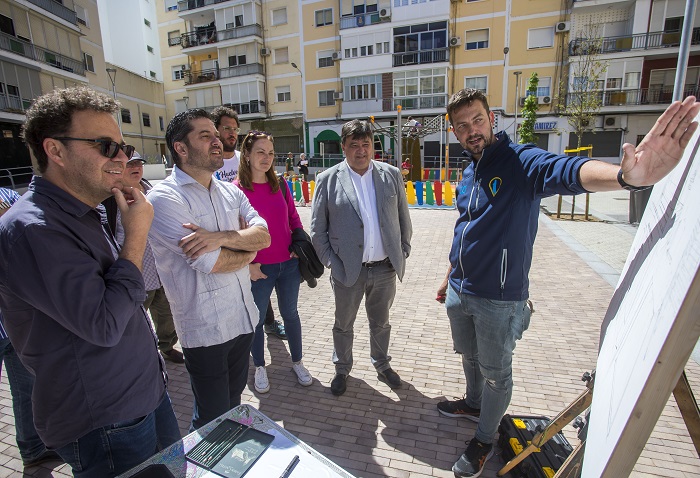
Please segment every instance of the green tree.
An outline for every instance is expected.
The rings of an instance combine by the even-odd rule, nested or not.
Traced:
[[[533,72],[530,77],[527,90],[529,94],[526,95],[522,112],[524,120],[519,130],[519,144],[535,143],[538,137],[535,133],[534,129],[537,118],[538,107],[537,86],[538,88],[539,79],[537,73]]]
[[[577,147],[580,148],[583,134],[594,124],[595,118],[603,103],[602,82],[609,63],[600,59],[604,39],[598,33],[599,29],[597,25],[591,23],[584,27],[582,34],[571,45],[569,61],[569,77],[563,81],[559,88],[559,96],[557,100],[560,112],[566,117],[572,131],[577,137]]]

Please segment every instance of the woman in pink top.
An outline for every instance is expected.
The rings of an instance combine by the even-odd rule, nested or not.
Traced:
[[[267,308],[273,289],[277,291],[278,305],[288,339],[293,369],[301,386],[309,386],[314,381],[302,362],[302,340],[301,325],[297,308],[301,276],[296,255],[290,252],[292,230],[303,226],[296,210],[292,196],[285,181],[279,182],[274,169],[274,151],[273,138],[265,132],[250,131],[241,144],[241,160],[237,179],[234,183],[242,190],[260,216],[266,220],[271,238],[271,245],[257,253],[255,260],[249,265],[254,299],[260,313],[260,319],[255,331],[255,335],[251,352],[256,369],[255,376],[255,389],[259,394],[269,392],[270,386],[265,367],[263,325]]]

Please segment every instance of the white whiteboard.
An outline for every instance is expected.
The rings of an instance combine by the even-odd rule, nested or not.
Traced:
[[[612,477],[619,478],[630,474],[679,377],[700,334],[700,277],[698,273],[700,262],[700,158],[694,160],[700,148],[700,128],[692,138],[680,163],[668,177],[655,186],[641,222],[624,269],[604,321],[605,333],[597,364],[592,406],[582,474],[584,478]]]

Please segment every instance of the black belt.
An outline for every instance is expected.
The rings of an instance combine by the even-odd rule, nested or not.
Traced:
[[[370,268],[384,264],[390,264],[390,260],[388,257],[384,259],[379,261],[362,262],[362,266],[365,267]]]

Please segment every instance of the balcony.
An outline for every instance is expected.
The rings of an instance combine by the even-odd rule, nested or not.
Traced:
[[[441,48],[443,49],[426,50],[403,53],[393,53],[393,67],[397,67],[406,65],[425,64],[449,61],[449,48]]]
[[[601,107],[648,105],[670,105],[672,101],[674,85],[668,85],[666,86],[636,89],[598,91],[597,95],[601,102]],[[698,96],[700,93],[700,87],[693,85],[686,85],[684,89],[682,99],[692,96]],[[575,101],[580,94],[570,92],[567,96],[567,105]]]
[[[676,31],[674,32],[654,32],[632,35],[613,37],[607,37],[596,40],[592,40],[581,38],[577,38],[569,43],[569,55],[574,56],[591,54],[610,53],[638,50],[644,50],[664,48],[679,46],[681,36],[681,32]],[[696,45],[700,44],[700,28],[694,28],[691,35],[691,44]]]
[[[403,110],[429,109],[436,108],[445,109],[447,102],[447,94],[440,94],[440,95],[408,97],[395,97],[391,99],[382,99],[382,111],[395,111],[397,106],[401,105]]]
[[[250,63],[252,64],[247,64],[228,67],[220,68],[220,77],[221,79],[238,77],[242,76],[258,74],[263,74],[263,65],[260,63]]]
[[[30,42],[22,40],[10,35],[0,33],[0,50],[4,50],[43,63],[50,65],[55,68],[80,75],[85,77],[85,68],[82,61],[71,58],[41,47],[36,46]]]
[[[178,11],[181,12],[195,9],[217,4],[222,3],[230,0],[183,0],[178,2]]]
[[[341,17],[340,26],[340,30],[346,29],[363,27],[369,25],[376,24],[381,22],[380,16],[378,12],[371,12],[362,14],[349,16],[345,16]]]
[[[25,109],[26,109],[20,97],[7,95],[0,94],[0,111],[4,111],[18,113],[24,113]]]
[[[184,75],[184,84],[189,85],[215,81],[220,78],[219,68],[214,69],[198,70],[190,71],[186,71]]]
[[[168,41],[168,46],[172,46],[181,45],[182,41],[182,37],[180,36],[176,36],[178,37],[169,38]]]
[[[183,34],[181,38],[181,45],[183,49],[204,45],[212,44],[227,40],[241,38],[249,36],[257,36],[262,38],[262,27],[258,23],[245,26],[216,31],[207,27],[202,27],[194,31]]]
[[[37,6],[53,14],[58,17],[63,19],[77,26],[77,16],[76,12],[53,0],[27,0],[28,2]]]
[[[229,103],[222,105],[233,109],[240,115],[253,114],[266,114],[265,102],[261,100],[250,100],[249,102],[233,104]],[[200,108],[210,113],[219,106],[208,106]]]

